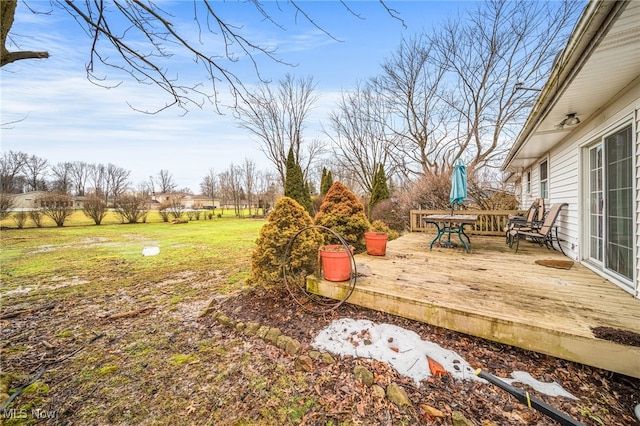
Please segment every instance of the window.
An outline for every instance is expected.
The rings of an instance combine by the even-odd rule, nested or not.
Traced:
[[[526,194],[530,195],[531,193],[531,172],[529,169],[526,174]]]
[[[549,184],[548,173],[548,160],[545,160],[540,163],[539,168],[540,190],[540,197],[546,200],[548,199]]]

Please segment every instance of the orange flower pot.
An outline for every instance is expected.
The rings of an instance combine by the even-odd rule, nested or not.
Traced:
[[[328,281],[337,282],[346,281],[350,279],[351,275],[351,261],[349,253],[345,249],[344,245],[338,244],[340,245],[331,245],[321,246],[319,250],[324,279]]]
[[[365,232],[364,237],[365,235],[366,249],[368,254],[375,256],[384,256],[386,252],[386,247],[388,239],[388,234],[380,232]]]

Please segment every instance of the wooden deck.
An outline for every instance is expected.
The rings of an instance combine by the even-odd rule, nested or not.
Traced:
[[[635,377],[640,378],[640,348],[597,338],[591,330],[595,327],[607,327],[640,334],[640,301],[576,262],[568,271],[535,264],[535,260],[571,260],[560,253],[523,241],[517,254],[506,246],[503,238],[471,236],[470,253],[461,248],[428,248],[434,235],[414,232],[388,243],[386,256],[378,257],[361,254],[356,256],[358,272],[370,270],[369,276],[358,277],[356,287],[347,302],[499,342]],[[345,283],[336,283],[310,278],[308,282],[308,289],[324,296],[340,299],[346,290]]]

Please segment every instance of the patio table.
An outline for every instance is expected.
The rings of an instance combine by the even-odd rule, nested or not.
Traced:
[[[451,234],[457,234],[464,247],[467,252],[469,252],[470,237],[464,232],[465,225],[473,225],[477,220],[477,215],[427,215],[422,218],[425,223],[430,223],[435,225],[437,229],[437,236],[431,241],[430,248],[431,250],[437,240],[441,246],[457,247],[457,243],[451,241]],[[449,235],[447,241],[440,241],[445,234]],[[467,242],[464,241],[463,236],[467,238]]]

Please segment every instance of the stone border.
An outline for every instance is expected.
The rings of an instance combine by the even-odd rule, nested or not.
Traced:
[[[335,360],[330,353],[312,350],[302,353],[302,345],[299,341],[284,334],[278,328],[265,326],[255,322],[246,323],[232,319],[223,312],[214,308],[215,300],[198,316],[203,317],[213,312],[212,317],[223,325],[247,336],[256,336],[269,343],[281,349],[288,355],[294,357],[294,365],[296,371],[312,372],[314,368],[314,363],[335,364]],[[385,390],[379,385],[374,383],[374,374],[363,365],[356,365],[353,371],[354,379],[369,387],[374,395],[380,398],[386,398],[397,406],[406,408],[414,406],[403,387],[393,382],[389,384]],[[419,403],[420,408],[430,417],[450,417],[454,426],[474,426],[473,422],[468,419],[459,411],[454,411],[450,416],[435,408]]]

